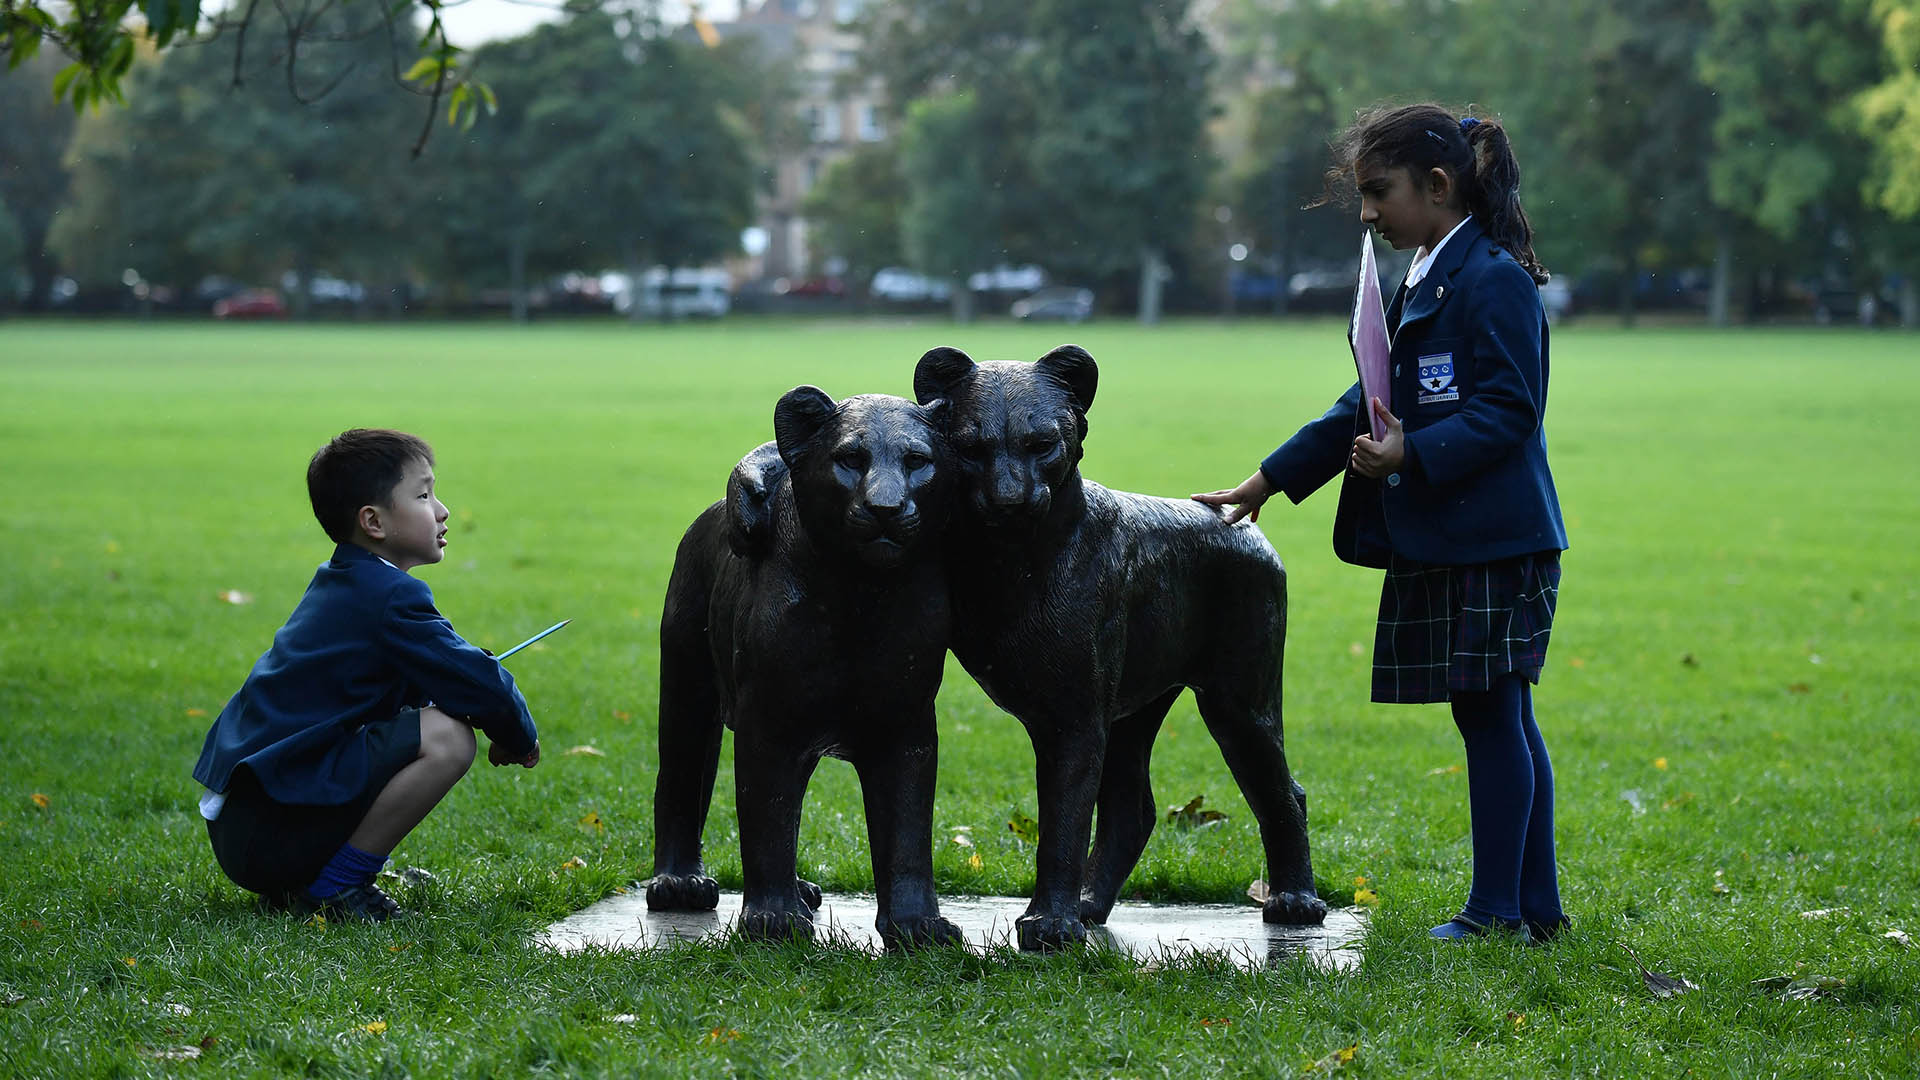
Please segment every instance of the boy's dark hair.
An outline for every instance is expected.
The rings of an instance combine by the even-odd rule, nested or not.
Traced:
[[[313,454],[307,470],[307,485],[314,515],[331,540],[341,544],[353,539],[358,510],[363,506],[384,504],[403,477],[407,463],[417,459],[431,466],[435,460],[430,445],[414,435],[388,429],[352,429],[341,433]]]
[[[1519,202],[1519,169],[1504,127],[1496,120],[1487,118],[1457,118],[1441,106],[1428,103],[1397,107],[1381,106],[1364,112],[1332,143],[1333,162],[1326,174],[1324,193],[1317,205],[1343,199],[1351,191],[1353,166],[1364,161],[1382,168],[1405,168],[1422,178],[1433,167],[1443,168],[1452,176],[1468,210],[1478,221],[1494,246],[1505,249],[1541,285],[1551,277],[1533,252],[1531,226]]]

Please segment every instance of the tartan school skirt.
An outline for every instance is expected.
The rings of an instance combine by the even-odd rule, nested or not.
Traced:
[[[1516,672],[1537,685],[1547,651],[1561,573],[1558,551],[1547,551],[1494,562],[1461,566],[1432,566],[1392,557],[1383,583],[1374,650],[1372,701],[1391,703],[1447,702],[1453,692],[1485,692],[1502,676]]]

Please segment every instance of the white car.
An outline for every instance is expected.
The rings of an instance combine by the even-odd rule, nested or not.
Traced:
[[[877,271],[871,280],[869,291],[874,298],[897,302],[945,301],[951,297],[951,285],[946,281],[932,278],[906,268],[888,267]]]

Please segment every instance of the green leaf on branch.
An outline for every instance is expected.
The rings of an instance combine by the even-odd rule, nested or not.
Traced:
[[[402,76],[403,81],[427,80],[437,77],[443,66],[443,58],[437,55],[420,57]]]

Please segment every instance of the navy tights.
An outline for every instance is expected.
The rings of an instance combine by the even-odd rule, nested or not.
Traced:
[[[1551,925],[1563,917],[1557,883],[1553,818],[1553,776],[1548,754],[1533,715],[1530,684],[1522,675],[1507,675],[1485,693],[1452,693],[1452,714],[1464,741],[1468,764],[1473,855],[1472,886],[1462,914],[1480,925],[1520,921]]]

